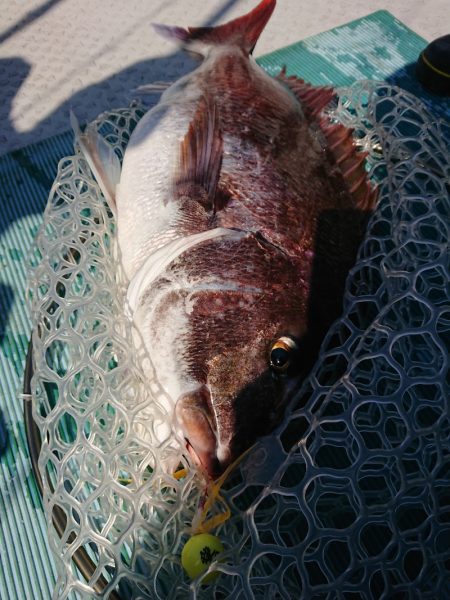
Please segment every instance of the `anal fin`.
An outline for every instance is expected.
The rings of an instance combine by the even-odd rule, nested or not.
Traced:
[[[116,189],[120,180],[121,168],[120,161],[114,150],[98,132],[92,125],[88,125],[83,133],[81,130],[78,121],[71,110],[70,117],[71,124],[75,135],[75,140],[79,145],[83,155],[88,163],[112,211],[115,211],[116,204],[115,203]]]
[[[217,208],[216,204],[223,152],[223,144],[217,107],[209,97],[203,95],[200,99],[192,121],[180,147],[178,170],[175,176],[174,189],[176,196],[196,194],[196,197],[191,200],[197,200],[207,210],[215,212]]]

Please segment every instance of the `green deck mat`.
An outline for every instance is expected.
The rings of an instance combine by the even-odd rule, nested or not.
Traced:
[[[24,429],[21,393],[24,365],[30,331],[30,323],[25,304],[26,264],[29,248],[42,220],[42,213],[61,157],[72,154],[72,132],[68,132],[0,157],[0,402],[0,599],[5,600],[51,599],[55,575],[54,563],[49,552],[42,504],[31,470]],[[414,78],[414,62],[427,43],[386,11],[379,11],[359,20],[312,37],[259,59],[259,63],[270,72],[276,72],[285,64],[290,74],[296,74],[315,84],[347,85],[361,78],[380,79],[407,89],[422,99],[436,115],[450,121],[450,104],[447,100],[425,93]]]

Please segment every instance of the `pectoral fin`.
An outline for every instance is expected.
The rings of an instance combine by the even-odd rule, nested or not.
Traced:
[[[217,209],[215,202],[217,194],[222,161],[223,147],[223,142],[221,133],[217,108],[213,101],[205,96],[201,96],[196,112],[186,135],[181,143],[178,170],[175,176],[174,186],[176,195],[189,197],[193,200],[197,200],[205,209],[213,212]]]

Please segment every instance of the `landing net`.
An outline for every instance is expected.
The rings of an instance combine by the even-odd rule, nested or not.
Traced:
[[[226,550],[213,569],[221,573],[211,585],[187,580],[179,560],[198,506],[203,484],[185,458],[183,447],[171,432],[164,394],[155,378],[143,378],[131,339],[131,327],[123,312],[124,285],[114,241],[115,222],[83,157],[79,154],[61,160],[32,258],[30,302],[34,328],[33,414],[43,439],[39,462],[44,484],[44,504],[58,577],[54,597],[63,600],[74,590],[84,598],[112,597],[157,599],[214,598],[308,599],[443,598],[449,594],[450,544],[449,451],[450,345],[449,268],[450,178],[449,127],[435,119],[416,98],[392,86],[364,81],[339,91],[339,99],[329,116],[352,128],[359,145],[368,152],[369,175],[380,187],[380,200],[347,283],[342,317],[331,327],[317,362],[281,426],[244,459],[221,491],[232,515],[214,531]],[[95,124],[122,157],[131,132],[144,111],[139,105],[102,115]],[[94,566],[87,580],[75,566],[81,548]],[[166,466],[175,463],[187,468],[187,475],[178,481]],[[60,536],[54,522],[59,520],[64,533]],[[161,442],[161,428],[166,427],[167,437]]]

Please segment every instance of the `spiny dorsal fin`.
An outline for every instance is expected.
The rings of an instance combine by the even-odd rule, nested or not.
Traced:
[[[223,143],[220,127],[218,112],[216,105],[210,98],[205,95],[200,98],[196,112],[190,125],[188,131],[180,145],[180,153],[178,171],[175,178],[175,192],[178,196],[199,193],[198,201],[207,209],[215,211],[215,202],[222,163]]]
[[[333,124],[325,117],[320,118],[321,113],[334,97],[335,93],[333,87],[313,86],[294,76],[287,76],[284,67],[277,77],[282,82],[287,85],[301,103],[306,117],[310,120],[315,120],[326,137],[328,150],[338,165],[352,195],[356,208],[363,210],[370,210],[374,208],[377,197],[377,189],[371,187],[364,165],[367,154],[357,150],[352,137],[352,130],[340,124]]]
[[[335,95],[334,88],[327,86],[314,86],[295,76],[287,76],[285,66],[276,78],[286,85],[298,99],[302,105],[305,115],[310,118],[314,118],[328,105]]]
[[[327,140],[327,147],[339,168],[353,198],[356,208],[364,211],[373,209],[376,203],[378,193],[377,188],[373,188],[370,183],[367,173],[364,166],[367,153],[358,151],[355,145],[352,135],[353,130],[346,127],[340,124],[333,124],[326,118],[319,119],[319,125]]]
[[[247,53],[251,53],[259,37],[270,17],[276,5],[276,0],[262,0],[254,9],[247,14],[222,25],[215,27],[190,27],[186,29],[180,27],[155,24],[153,26],[157,32],[166,37],[178,40],[188,45],[192,44],[201,45],[235,44],[243,48]]]

